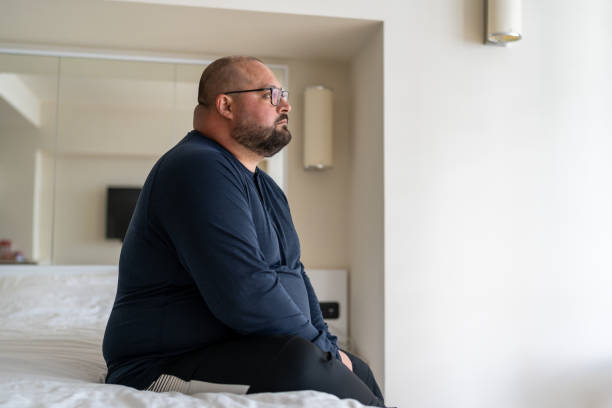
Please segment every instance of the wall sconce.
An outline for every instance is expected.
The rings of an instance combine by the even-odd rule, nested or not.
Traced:
[[[331,90],[323,86],[308,86],[304,92],[304,168],[307,170],[323,170],[332,167],[333,121],[333,94]]]
[[[521,21],[522,7],[521,0],[486,0],[486,36],[485,43],[504,46],[510,43],[518,41],[522,38],[522,26]]]

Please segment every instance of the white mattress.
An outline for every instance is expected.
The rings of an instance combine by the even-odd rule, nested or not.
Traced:
[[[202,406],[211,407],[364,407],[355,400],[341,400],[330,394],[311,391],[241,395],[228,393],[211,392],[189,395],[178,393],[158,393],[136,390],[128,387],[103,384],[106,368],[101,352],[102,336],[114,297],[116,285],[116,271],[111,267],[11,267],[2,266],[0,273],[0,406],[13,407],[38,407],[42,406],[69,407],[148,407],[165,406],[188,407]]]

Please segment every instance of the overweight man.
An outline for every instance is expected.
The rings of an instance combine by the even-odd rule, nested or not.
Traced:
[[[318,300],[300,260],[300,245],[284,193],[267,174],[257,167],[260,161],[275,154],[290,142],[288,93],[264,64],[253,57],[224,57],[206,67],[201,77],[192,130],[154,165],[143,187],[125,238],[120,256],[117,294],[104,336],[103,352],[108,368],[107,382],[158,391],[176,390],[176,382],[195,380],[224,384],[248,385],[248,393],[305,390],[315,390],[355,399],[367,405],[384,406],[383,397],[369,367],[359,358],[338,348],[337,338],[330,333],[320,311]]]

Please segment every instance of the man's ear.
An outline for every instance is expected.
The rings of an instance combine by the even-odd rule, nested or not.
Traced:
[[[223,94],[219,94],[215,100],[216,104],[216,108],[219,114],[224,117],[228,119],[233,119],[233,102],[230,96]]]

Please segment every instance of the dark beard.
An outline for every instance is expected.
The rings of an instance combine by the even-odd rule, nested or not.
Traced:
[[[266,127],[245,123],[241,123],[234,128],[231,135],[238,143],[255,153],[264,157],[270,157],[277,153],[291,141],[292,136],[286,125],[282,125],[281,129],[277,129],[276,124],[272,127]],[[286,115],[281,115],[277,121],[278,122],[284,119],[288,119]]]

